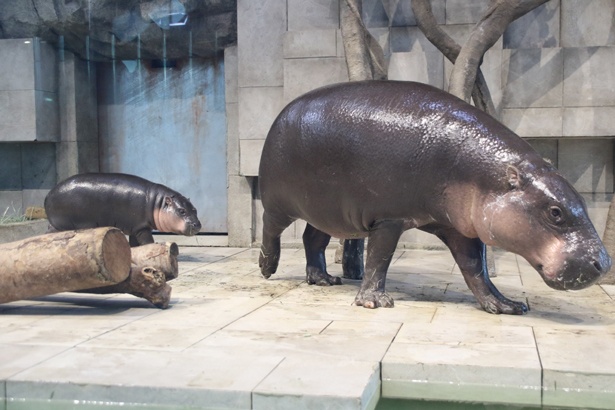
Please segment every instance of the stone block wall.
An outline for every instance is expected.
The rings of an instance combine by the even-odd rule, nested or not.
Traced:
[[[30,206],[41,206],[48,191],[60,180],[79,172],[98,171],[98,135],[96,111],[96,85],[94,65],[76,58],[68,51],[60,51],[36,38],[26,39],[0,39],[0,73],[0,164],[0,215],[19,216]]]
[[[49,44],[33,39],[12,39],[0,41],[0,101],[0,215],[12,216],[22,214],[28,206],[41,204],[48,190],[56,183],[55,143],[60,137],[56,53]]]
[[[0,70],[1,74],[0,79],[0,143],[13,142],[46,141],[58,141],[59,135],[58,94],[56,55],[52,46],[37,39],[11,39],[0,41]]]
[[[502,122],[530,142],[541,154],[553,162],[587,200],[591,217],[600,233],[603,229],[609,202],[613,194],[613,137],[615,133],[615,71],[611,69],[615,63],[615,0],[553,0],[512,23],[498,42],[486,55],[482,67]],[[228,125],[236,124],[236,134],[230,135],[229,148],[235,146],[229,165],[232,190],[241,193],[243,199],[236,198],[236,214],[229,210],[237,225],[250,226],[250,230],[229,231],[229,242],[244,245],[260,239],[261,210],[257,190],[258,165],[263,142],[271,123],[285,104],[302,93],[325,84],[348,81],[339,22],[339,0],[238,0],[238,47],[231,52],[237,54],[237,103]],[[423,81],[446,90],[452,66],[417,28],[409,0],[363,0],[363,21],[382,46],[389,61],[389,79]],[[432,9],[437,20],[449,34],[459,42],[463,42],[490,0],[432,0]],[[420,233],[408,232],[401,239],[411,246],[439,246],[438,240]],[[304,223],[298,223],[284,233],[283,242],[300,241]]]
[[[46,193],[56,184],[56,159],[54,143],[23,143],[0,143],[0,216],[9,216],[22,215],[28,206],[41,206]]]

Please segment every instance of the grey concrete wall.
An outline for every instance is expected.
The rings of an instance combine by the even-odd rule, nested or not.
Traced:
[[[149,61],[134,61],[132,65],[120,60],[97,64],[99,145],[100,153],[100,171],[105,172],[118,172],[137,175],[167,186],[189,198],[197,210],[202,224],[202,232],[227,233],[227,174],[225,78],[224,63],[222,59],[195,58],[176,60],[174,67],[162,67],[152,66]]]
[[[58,76],[61,86],[59,91],[60,101],[60,114],[61,134],[60,139],[56,145],[57,167],[57,180],[60,181],[79,173],[99,171],[99,154],[96,75],[96,65],[92,62],[83,61],[70,52],[63,50],[59,63]]]
[[[52,46],[37,39],[5,39],[0,41],[0,85],[0,142],[55,141],[59,140],[59,115],[57,73],[56,55]]]
[[[56,166],[55,143],[45,143],[0,143],[0,216],[4,214],[13,216],[22,215],[28,206],[42,206],[45,195],[56,183]]]
[[[602,232],[609,202],[613,194],[613,137],[615,133],[615,71],[611,69],[615,64],[615,0],[553,0],[511,24],[502,37],[486,55],[482,66],[502,121],[521,136],[528,138],[537,149],[556,164],[560,170],[587,199],[591,216],[598,230]],[[238,38],[237,57],[238,97],[236,116],[237,133],[230,137],[238,148],[239,173],[233,174],[235,190],[243,196],[230,209],[234,208],[246,222],[251,208],[252,231],[238,229],[228,240],[243,244],[260,238],[261,209],[256,192],[248,197],[247,190],[258,185],[246,182],[257,176],[260,153],[268,128],[283,105],[301,93],[325,84],[348,81],[339,27],[339,0],[268,0],[256,3],[250,0],[238,0]],[[446,89],[452,66],[429,42],[416,26],[409,0],[363,0],[363,20],[382,46],[389,61],[389,78],[424,82]],[[436,19],[451,36],[460,42],[464,41],[490,0],[431,0]],[[402,239],[410,246],[440,245],[431,236],[409,231]],[[303,225],[299,222],[284,233],[283,242],[299,241]],[[250,197],[251,207],[244,203]]]
[[[75,57],[68,51],[59,52],[49,45],[33,39],[0,40],[0,90],[0,215],[21,215],[28,206],[41,206],[48,191],[60,180],[77,173],[99,170],[98,155],[98,134],[96,108],[96,80],[95,67]]]

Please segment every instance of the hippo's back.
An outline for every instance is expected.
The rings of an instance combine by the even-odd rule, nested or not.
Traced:
[[[45,208],[50,225],[59,230],[83,229],[101,226],[114,226],[128,233],[138,229],[144,228],[151,219],[147,214],[151,214],[151,207],[147,207],[148,199],[157,185],[134,175],[106,173],[98,174],[79,174],[62,181],[51,190],[45,199]],[[137,220],[140,226],[134,226]]]
[[[445,185],[456,179],[479,185],[493,183],[492,169],[497,169],[496,162],[515,163],[522,157],[543,161],[526,142],[488,115],[452,95],[425,84],[393,81],[364,81],[338,84],[317,89],[298,98],[285,107],[273,124],[264,145],[259,172],[259,181],[263,206],[296,218],[317,221],[322,217],[321,226],[335,224],[341,219],[354,226],[364,228],[374,219],[402,217],[404,213],[416,215],[429,212],[429,198],[439,197]]]

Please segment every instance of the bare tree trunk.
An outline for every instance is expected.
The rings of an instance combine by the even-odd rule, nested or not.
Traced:
[[[477,72],[485,53],[502,36],[507,26],[514,20],[515,10],[521,0],[492,0],[490,5],[487,11],[474,28],[458,56],[451,75],[449,86],[449,92],[469,102],[476,78]]]
[[[461,46],[454,41],[449,35],[440,28],[432,12],[431,5],[429,0],[412,0],[412,7],[418,26],[421,30],[434,46],[440,50],[446,58],[454,64],[461,50]],[[497,118],[498,115],[493,103],[486,81],[479,66],[477,70],[476,82],[473,88],[472,95],[475,106],[484,111]]]
[[[428,39],[457,67],[456,62],[462,47],[443,31],[437,23],[431,9],[430,0],[412,0],[412,8],[416,18],[418,26]],[[500,7],[499,3],[504,3],[508,7],[514,6],[512,10],[512,19],[505,24],[500,30],[501,34],[490,40],[494,43],[505,30],[509,23],[550,0],[501,0],[492,2],[490,9],[473,30],[474,37],[480,37],[486,20],[494,8]],[[493,105],[487,85],[480,68],[481,57],[490,46],[485,48],[482,54],[473,62],[477,63],[475,80],[468,80],[468,87],[472,86],[472,96],[475,106],[497,118],[498,115]],[[463,100],[469,101],[469,96],[466,89]],[[449,87],[449,92],[459,96],[456,92]],[[496,24],[492,18],[487,24]],[[472,41],[472,36],[464,46],[465,47]],[[469,76],[473,77],[470,70]]]
[[[70,291],[91,287],[103,286],[120,282],[127,278],[130,270],[130,247],[124,234],[116,228],[99,228],[81,231],[67,231],[42,235],[0,245],[0,303]]]
[[[348,71],[349,81],[359,81],[371,79],[387,79],[387,65],[384,56],[384,52],[374,37],[372,36],[364,25],[361,16],[362,4],[361,0],[343,0],[341,3],[341,30]]]
[[[491,0],[489,8],[476,25],[458,55],[451,76],[449,86],[449,92],[469,102],[479,68],[485,52],[496,43],[511,22],[548,1],[549,0]]]
[[[511,22],[549,0],[492,0],[488,10],[474,28],[463,48],[458,44],[440,28],[432,12],[429,0],[412,0],[412,7],[418,26],[425,35],[454,65],[449,85],[449,92],[469,102],[471,96],[476,107],[486,112],[495,118],[499,117],[494,105],[487,85],[480,68],[484,54],[499,38]],[[487,266],[491,276],[495,276],[496,271],[493,248],[489,247],[487,254]]]
[[[374,37],[369,32],[363,23],[361,15],[362,9],[362,0],[341,0],[341,28],[349,81],[359,81],[373,79],[386,79],[388,75],[387,65],[382,48]],[[363,275],[363,255],[365,243],[364,239],[340,240],[335,255],[335,263],[343,263],[344,278],[361,279]]]

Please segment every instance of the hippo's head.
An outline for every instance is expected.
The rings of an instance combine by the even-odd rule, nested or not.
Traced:
[[[160,209],[154,211],[154,219],[157,229],[163,232],[170,232],[183,235],[190,236],[197,234],[201,228],[201,224],[197,216],[197,211],[192,204],[189,199],[179,194],[165,196]]]
[[[588,216],[584,200],[572,186],[553,167],[546,165],[536,170],[526,164],[507,167],[507,186],[505,192],[493,193],[482,201],[482,217],[475,219],[481,219],[477,231],[481,240],[487,244],[500,247],[523,256],[540,274],[549,287],[560,290],[578,290],[589,286],[610,269],[611,260]]]

